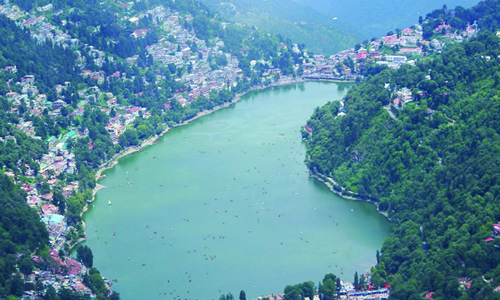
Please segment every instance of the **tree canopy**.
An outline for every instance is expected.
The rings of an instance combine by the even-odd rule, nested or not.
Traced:
[[[498,114],[500,103],[500,63],[499,37],[486,31],[470,41],[449,46],[442,54],[421,62],[415,67],[403,67],[397,70],[385,70],[353,88],[345,98],[344,116],[340,115],[339,105],[336,101],[317,109],[307,124],[312,130],[312,135],[304,130],[304,136],[308,141],[307,162],[311,169],[325,176],[334,178],[339,184],[336,188],[344,193],[377,202],[380,210],[386,213],[394,224],[392,234],[384,243],[377,267],[373,270],[379,284],[388,281],[393,289],[392,299],[411,299],[426,291],[433,291],[443,299],[473,299],[477,293],[486,293],[483,299],[495,299],[492,293],[470,287],[466,294],[459,289],[458,278],[467,277],[484,287],[484,277],[492,282],[486,284],[493,288],[500,285],[500,240],[485,241],[492,233],[492,224],[500,221],[500,118]],[[412,97],[402,107],[393,101],[403,89],[410,90]]]

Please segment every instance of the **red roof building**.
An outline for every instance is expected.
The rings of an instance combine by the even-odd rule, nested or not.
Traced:
[[[41,206],[42,214],[45,216],[49,216],[53,214],[57,214],[58,213],[58,209],[55,205],[51,204],[45,204]]]

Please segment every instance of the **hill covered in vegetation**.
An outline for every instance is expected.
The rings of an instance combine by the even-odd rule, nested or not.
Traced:
[[[404,28],[408,26],[410,21],[417,20],[419,16],[423,16],[430,11],[446,5],[451,8],[458,6],[468,8],[478,3],[478,0],[458,0],[442,1],[424,0],[411,2],[407,1],[378,0],[372,1],[359,1],[339,0],[335,1],[325,0],[294,0],[295,3],[310,7],[323,14],[342,22],[349,24],[350,28],[358,30],[362,33],[361,39],[368,39],[381,36],[387,32],[400,28]]]
[[[234,22],[245,24],[263,29],[274,34],[279,34],[286,39],[290,39],[297,43],[305,44],[309,50],[315,53],[328,54],[333,54],[341,50],[351,47],[362,39],[362,28],[355,28],[346,22],[335,20],[319,11],[308,6],[299,4],[289,0],[267,1],[260,0],[256,1],[244,0],[221,1],[213,0],[202,0],[203,3],[210,7],[213,11]]]
[[[0,299],[19,299],[24,293],[33,298],[54,299],[119,299],[118,293],[109,291],[112,282],[103,280],[98,270],[92,267],[92,251],[87,247],[74,248],[86,237],[81,214],[93,197],[97,170],[128,148],[136,149],[144,140],[156,137],[168,128],[194,117],[200,112],[232,101],[236,95],[256,85],[264,86],[283,77],[292,80],[300,70],[304,48],[262,30],[226,22],[213,14],[199,1],[92,1],[11,0],[0,3],[0,141],[0,201],[2,205],[0,216]]]
[[[364,40],[382,36],[390,31],[409,26],[411,21],[417,20],[419,16],[424,16],[429,10],[439,8],[445,4],[452,8],[458,5],[469,7],[479,2],[475,0],[432,1],[428,0],[414,2],[385,0],[371,1],[355,1],[343,0],[339,1],[295,0],[259,1],[239,0],[229,0],[225,1],[213,0],[201,0],[213,11],[235,22],[258,27],[290,39],[297,43],[304,44],[310,50],[317,54],[333,54],[345,49],[350,48]]]
[[[499,1],[486,1],[459,16],[442,10],[431,13],[423,25],[446,16],[465,23],[475,21],[482,25],[481,33],[467,42],[450,45],[440,54],[419,62],[416,67],[404,66],[397,70],[385,70],[371,77],[351,90],[342,103],[333,102],[317,109],[308,124],[313,133],[303,132],[308,142],[307,161],[310,168],[324,178],[330,177],[338,192],[375,202],[380,210],[388,215],[393,224],[393,233],[384,243],[377,265],[372,271],[372,283],[381,286],[387,282],[392,286],[391,299],[421,299],[423,294],[433,292],[434,299],[498,299],[500,295],[493,291],[500,283],[500,242],[492,225],[500,221],[500,120],[498,113],[500,104],[500,38],[496,35]]]

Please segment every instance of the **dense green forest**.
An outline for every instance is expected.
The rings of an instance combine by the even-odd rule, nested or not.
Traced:
[[[379,287],[388,282],[392,286],[391,299],[421,299],[424,292],[435,292],[434,299],[500,299],[500,295],[492,290],[500,284],[500,240],[484,241],[492,235],[493,224],[500,220],[500,75],[500,38],[485,29],[478,36],[467,42],[448,46],[442,54],[420,62],[416,67],[403,67],[397,70],[385,70],[361,83],[349,92],[345,99],[344,115],[339,114],[341,107],[336,101],[317,109],[308,124],[313,134],[303,131],[308,143],[307,162],[312,171],[336,179],[340,192],[376,202],[380,210],[387,213],[393,224],[393,234],[384,242],[377,266],[372,271],[372,282]],[[414,98],[401,107],[392,102],[403,88],[411,90]],[[469,12],[476,12],[483,7],[498,7],[499,1],[487,1]],[[458,277],[473,280],[470,288],[465,290],[459,286]],[[482,21],[497,19],[484,11]]]
[[[48,234],[44,226],[39,220],[36,211],[26,205],[25,195],[6,175],[0,174],[0,205],[2,208],[2,214],[0,214],[0,296],[9,294],[17,296],[21,296],[25,289],[21,274],[29,275],[33,268],[33,264],[31,260],[31,253],[45,246],[48,241]]]

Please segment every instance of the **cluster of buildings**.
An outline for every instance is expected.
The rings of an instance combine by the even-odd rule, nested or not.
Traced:
[[[26,282],[35,284],[36,282],[40,282],[46,286],[52,285],[57,290],[64,288],[71,289],[77,292],[88,294],[92,293],[88,287],[84,285],[82,277],[80,275],[86,272],[86,267],[73,259],[68,257],[61,257],[55,249],[49,249],[49,255],[47,259],[50,261],[49,268],[46,270],[36,270],[26,278]],[[23,299],[39,299],[38,297],[42,296],[38,291],[27,291]],[[35,255],[33,258],[35,264],[43,264],[43,259]],[[113,284],[108,280],[104,280],[105,284],[109,287]]]
[[[58,27],[51,24],[47,21],[46,17],[42,15],[34,16],[24,11],[17,6],[11,4],[6,0],[3,5],[0,5],[0,13],[6,16],[10,19],[16,21],[16,24],[30,30],[31,35],[36,41],[41,42],[47,41],[49,40],[64,46],[76,46],[78,43],[78,39],[73,38]],[[53,4],[49,4],[45,6],[37,8],[37,11],[42,14],[53,10]],[[54,14],[59,14],[63,11],[58,11]]]
[[[364,67],[368,64],[374,64],[396,69],[406,64],[410,65],[414,65],[417,59],[434,52],[439,51],[450,41],[461,41],[477,34],[478,28],[476,23],[470,25],[463,31],[456,31],[449,25],[443,23],[435,28],[434,32],[441,35],[429,41],[423,38],[423,30],[421,24],[416,24],[410,28],[406,28],[394,34],[387,35],[377,40],[373,40],[367,43],[348,50],[345,50],[331,56],[317,55],[310,57],[310,62],[304,65],[304,77],[311,79],[338,80],[354,80],[362,77],[361,73]]]
[[[166,65],[173,64],[179,69],[185,69],[189,64],[189,72],[185,72],[179,80],[190,87],[189,91],[179,91],[174,97],[183,105],[202,96],[209,97],[210,91],[226,88],[235,83],[237,77],[243,76],[238,66],[238,60],[221,50],[224,45],[222,41],[215,41],[214,46],[208,47],[204,41],[197,38],[192,31],[186,30],[182,24],[192,22],[192,15],[182,16],[163,7],[157,7],[144,15],[128,18],[127,22],[138,22],[140,18],[149,15],[167,34],[156,44],[152,45],[147,49],[154,59]],[[83,116],[86,105],[90,102],[100,102],[103,111],[109,114],[112,109],[116,111],[116,116],[110,117],[106,129],[114,143],[118,143],[118,139],[136,119],[140,115],[147,118],[150,114],[145,108],[124,105],[111,93],[102,91],[96,86],[77,91],[80,101],[75,109],[64,101],[63,91],[72,85],[68,82],[54,87],[58,99],[50,102],[46,95],[39,92],[34,75],[25,75],[18,83],[10,79],[7,83],[11,90],[5,96],[13,104],[11,113],[20,115],[17,128],[32,138],[40,139],[36,126],[31,120],[26,120],[21,116],[40,117],[45,113],[49,117],[55,119],[63,116],[63,110],[71,116]],[[85,269],[80,263],[68,257],[61,257],[58,252],[66,242],[66,233],[76,230],[67,224],[65,217],[54,203],[52,193],[43,193],[40,183],[24,183],[22,187],[27,193],[27,203],[39,212],[40,218],[48,230],[51,249],[49,260],[54,267],[49,270],[37,270],[26,278],[27,282],[40,281],[53,286],[57,289],[64,286],[80,292],[90,293],[89,289],[82,284],[82,279]],[[72,174],[76,172],[75,154],[68,150],[68,143],[75,139],[86,137],[89,133],[78,127],[72,127],[58,136],[51,136],[45,141],[49,152],[36,161],[40,168],[25,165],[21,171],[23,177],[35,182],[38,176],[42,176],[51,189],[57,186],[66,198],[78,191],[78,182],[65,182],[55,179],[62,173]],[[31,14],[6,1],[0,7],[0,13],[15,21],[17,25],[29,30],[33,38],[39,42],[48,41],[65,46],[78,46],[79,42],[61,29],[49,23],[45,13],[55,13],[52,5],[41,7]],[[106,78],[104,70],[92,71],[85,69],[86,63],[82,50],[86,52],[96,66],[102,66],[106,59],[112,62],[114,58],[90,45],[83,45],[76,50],[77,64],[83,77],[89,77],[101,85]],[[217,56],[223,56],[226,62],[215,69],[210,65],[210,60]],[[145,38],[149,32],[148,28],[134,30],[132,37],[138,39]],[[3,67],[0,71],[14,74],[18,72],[17,65]],[[108,76],[127,81],[126,75],[118,72]],[[15,180],[19,180],[13,171],[4,170],[6,175]],[[27,298],[39,296],[35,291],[26,293]],[[35,265],[43,263],[41,258],[34,256]],[[134,56],[126,61],[134,63]],[[2,141],[10,137],[1,137]],[[94,146],[90,143],[89,150]]]
[[[47,22],[46,18],[42,15],[43,16],[34,17],[27,19],[21,23],[22,26],[30,30],[32,37],[37,41],[41,42],[49,40],[53,41],[58,44],[72,47],[78,45],[78,39],[72,39],[69,34],[66,33],[57,27]]]
[[[236,80],[243,77],[243,73],[239,67],[237,58],[227,53],[223,52],[224,42],[215,38],[213,46],[208,46],[205,41],[197,38],[193,31],[187,30],[184,24],[191,24],[193,19],[191,15],[182,16],[177,12],[173,12],[161,6],[148,11],[144,14],[130,18],[135,20],[143,17],[150,16],[161,26],[165,33],[161,38],[158,43],[148,46],[147,51],[152,56],[155,61],[159,61],[166,65],[174,64],[176,68],[188,68],[188,72],[184,73],[180,80],[190,88],[188,93],[180,94],[176,95],[177,100],[183,105],[198,98],[198,97],[203,96],[208,98],[211,91],[218,91],[236,84]],[[223,61],[223,64],[216,65],[215,70],[213,66],[215,58]],[[142,38],[139,34],[134,32],[136,38]],[[146,29],[142,29],[139,33],[143,33]]]
[[[118,138],[135,119],[142,112],[146,118],[149,114],[144,108],[119,105],[115,97],[110,93],[104,93],[97,87],[81,90],[78,94],[81,100],[75,109],[63,100],[62,92],[71,85],[70,81],[53,87],[59,99],[55,101],[48,101],[47,96],[38,91],[35,75],[26,75],[17,82],[10,80],[6,83],[11,90],[4,95],[12,105],[11,114],[20,114],[16,127],[27,135],[35,139],[40,139],[32,120],[26,120],[21,116],[40,117],[45,111],[48,117],[55,119],[63,116],[62,109],[68,110],[70,116],[83,116],[84,108],[89,102],[104,98],[105,104],[102,110],[108,113],[112,107],[118,111],[118,116],[111,118],[106,127],[114,143],[118,143]],[[67,256],[60,256],[58,252],[66,242],[66,233],[76,230],[67,224],[65,216],[59,212],[59,208],[54,204],[53,193],[44,193],[40,183],[23,183],[22,188],[27,194],[27,204],[36,209],[49,234],[49,258],[32,257],[36,267],[48,262],[51,267],[47,270],[43,269],[37,269],[31,274],[25,278],[26,282],[41,282],[46,285],[51,285],[57,290],[63,287],[69,288],[82,293],[92,293],[83,283],[83,276],[86,271],[84,266],[79,262]],[[88,132],[83,131],[78,127],[70,127],[67,131],[57,136],[51,136],[45,140],[49,152],[36,161],[40,168],[35,168],[29,165],[18,166],[22,176],[30,182],[36,182],[38,176],[42,176],[51,189],[56,187],[62,190],[62,194],[66,198],[78,191],[78,182],[66,182],[56,179],[61,173],[74,174],[76,170],[75,154],[67,149],[68,144],[73,140],[87,136]],[[17,25],[29,29],[33,38],[39,42],[50,41],[65,46],[73,46],[78,45],[78,40],[71,37],[57,26],[51,25],[43,15],[34,16],[5,1],[0,7],[0,13],[15,21]],[[77,51],[79,67],[83,67],[85,63],[79,51],[88,51],[89,56],[93,58],[96,65],[102,65],[106,57],[105,53],[90,46],[86,46]],[[89,76],[101,83],[105,79],[103,71],[90,73],[83,69],[82,76]],[[14,74],[18,72],[17,66],[4,66],[0,72]],[[41,295],[34,290],[25,293],[25,299],[35,299]],[[52,11],[52,4],[37,9],[38,13],[46,13]],[[15,180],[19,179],[11,170],[4,170],[6,175]],[[15,137],[7,136],[0,138],[1,143]]]
[[[400,109],[404,107],[404,105],[410,102],[414,101],[414,97],[413,92],[408,88],[405,87],[397,89],[394,93],[393,91],[393,97],[391,105],[396,109]],[[419,91],[416,92],[421,96],[423,95],[423,92]]]
[[[5,4],[0,6],[0,14],[7,16],[10,19],[16,21],[19,19],[23,18],[27,13],[21,10],[18,6],[12,5],[8,3],[3,3]]]
[[[377,289],[371,284],[368,285],[368,288],[360,290],[356,290],[351,282],[347,282],[341,281],[341,287],[338,293],[338,299],[353,300],[385,300],[389,298],[390,292],[390,288],[388,284],[383,288]],[[283,300],[285,295],[283,292],[278,294],[273,294],[269,295],[261,296],[253,300],[262,300],[266,299],[273,300]],[[308,297],[303,298],[306,300],[317,300],[323,299],[318,290],[316,292],[312,299]],[[369,279],[369,273],[367,277]]]
[[[42,216],[41,220],[46,226],[48,230],[49,234],[49,241],[52,246],[57,249],[60,248],[60,244],[62,241],[61,237],[65,234],[67,230],[67,226],[65,221],[65,217],[59,213],[59,209],[55,205],[51,203],[46,203],[40,207],[41,213],[42,211]]]
[[[384,288],[380,289],[370,289],[362,291],[353,291],[345,293],[341,293],[339,298],[341,299],[358,300],[385,300],[389,298],[390,294],[390,290],[387,288]]]
[[[62,257],[58,256],[58,250],[62,249],[66,241],[66,234],[73,228],[67,224],[65,216],[59,212],[59,208],[54,204],[53,193],[44,193],[40,183],[22,183],[22,188],[27,194],[27,204],[38,211],[41,220],[45,225],[49,234],[50,255],[47,259],[54,267],[49,270],[37,270],[26,278],[27,282],[41,282],[45,284],[54,286],[56,290],[62,287],[67,287],[79,292],[88,293],[92,292],[81,282],[86,269],[81,263],[69,257]],[[62,190],[62,195],[66,198],[78,191],[78,182],[66,182],[56,179],[61,173],[75,174],[76,170],[75,154],[67,149],[68,143],[75,139],[87,136],[89,132],[84,132],[78,127],[72,127],[66,132],[58,136],[51,136],[45,140],[48,147],[48,153],[43,155],[40,159],[36,160],[39,166],[38,170],[27,164],[20,168],[22,176],[30,182],[36,182],[38,176],[42,176],[51,189],[57,187]],[[60,99],[53,102],[47,101],[45,95],[39,94],[34,82],[34,76],[26,75],[21,82],[10,83],[24,87],[20,93],[9,92],[8,98],[14,105],[11,113],[16,113],[22,104],[31,116],[40,117],[43,110],[49,110],[48,116],[55,118],[61,116],[61,108],[66,107],[72,111],[70,115],[82,115],[88,101],[82,100],[75,110]],[[106,110],[114,107],[124,112],[120,116],[111,118],[106,128],[114,142],[118,143],[118,136],[126,130],[126,126],[131,124],[141,111],[148,115],[144,108],[134,107],[123,107],[116,104],[112,98],[108,100],[109,106]],[[16,127],[32,138],[41,139],[36,134],[33,121],[26,121],[21,117]],[[27,299],[34,299],[40,295],[34,291],[26,292]],[[13,179],[18,180],[14,172],[6,171],[5,174]],[[41,259],[34,255],[33,260],[36,266],[42,263]],[[28,86],[32,89],[24,89]],[[9,139],[5,137],[1,140]]]
[[[388,299],[390,294],[390,287],[387,283],[383,288],[377,288],[370,282],[371,276],[369,273],[363,275],[365,279],[368,284],[367,286],[357,290],[352,282],[347,282],[341,281],[341,288],[339,292],[339,299],[369,300],[381,300]]]
[[[83,284],[81,277],[74,275],[59,275],[61,274],[56,275],[51,271],[34,271],[31,275],[27,277],[25,282],[35,284],[36,282],[40,282],[46,286],[52,285],[57,291],[61,288],[67,288],[85,294],[90,294],[91,290]],[[23,299],[39,299],[40,296],[43,296],[38,292],[33,290],[25,292]],[[74,268],[70,268],[70,270],[74,270]],[[67,264],[71,262],[66,262]]]

